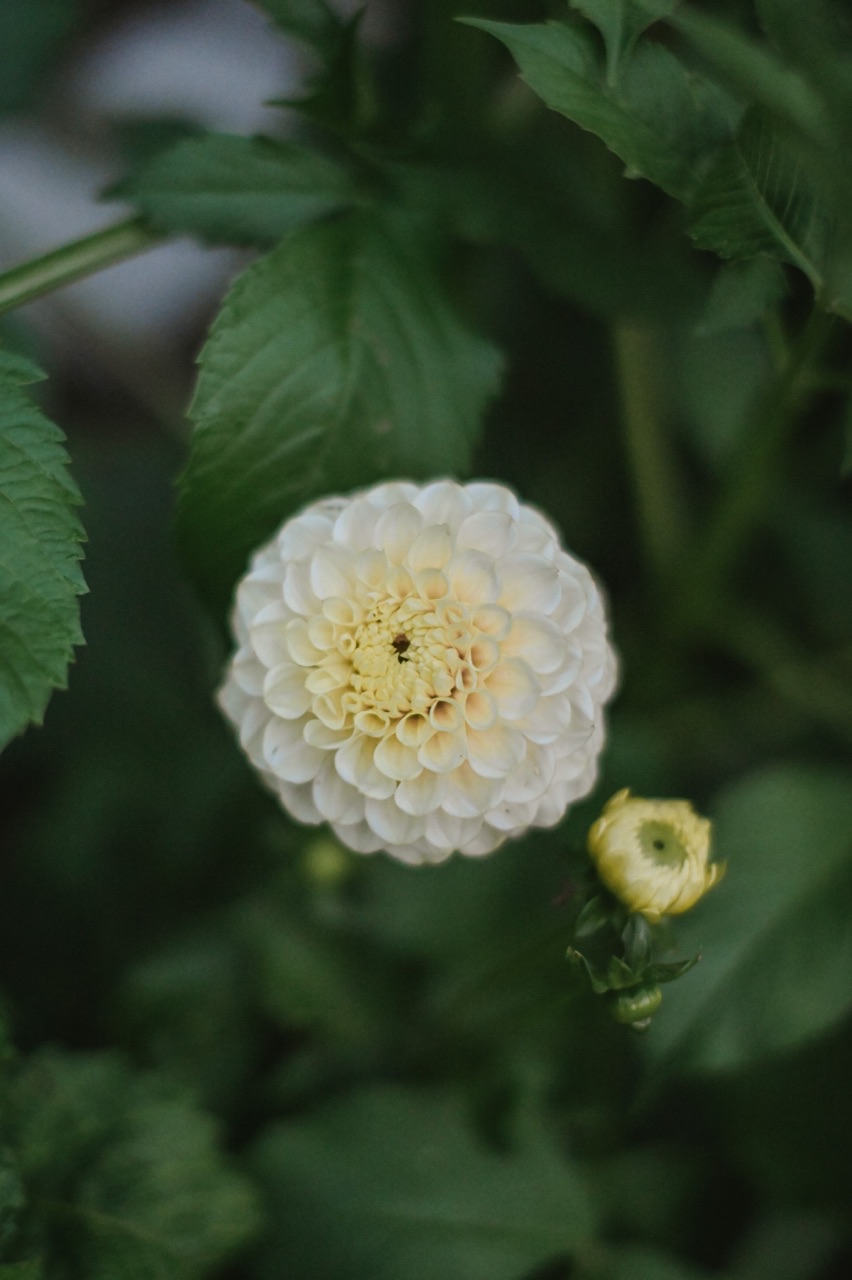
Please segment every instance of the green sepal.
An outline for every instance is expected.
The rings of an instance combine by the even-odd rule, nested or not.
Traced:
[[[648,965],[643,974],[643,978],[648,981],[656,983],[666,983],[671,982],[682,976],[696,965],[701,958],[700,951],[690,958],[682,961]]]
[[[597,894],[584,905],[577,919],[574,929],[574,937],[579,938],[589,936],[612,922],[612,914],[611,909],[602,895]]]

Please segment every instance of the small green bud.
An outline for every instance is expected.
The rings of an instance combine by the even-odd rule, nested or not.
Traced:
[[[651,1017],[658,1009],[662,1001],[662,991],[657,984],[644,984],[637,987],[619,992],[615,997],[612,1003],[613,1016],[619,1023],[631,1025],[640,1030],[644,1030],[650,1022]]]

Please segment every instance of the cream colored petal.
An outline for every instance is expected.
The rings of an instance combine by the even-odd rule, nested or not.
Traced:
[[[285,808],[297,821],[312,825],[320,823],[323,819],[312,799],[312,786],[310,782],[303,784],[292,784],[279,779],[274,779],[273,786]]]
[[[456,817],[447,813],[442,808],[430,813],[426,819],[426,836],[437,849],[449,852],[462,849],[466,843],[475,838],[482,824],[482,818],[465,819]]]
[[[267,674],[267,668],[261,663],[250,649],[239,651],[234,660],[232,666],[232,674],[240,688],[246,693],[253,696],[262,696],[264,681]]]
[[[388,594],[398,600],[403,600],[412,593],[414,588],[412,576],[404,566],[396,566],[387,572],[384,581],[384,585]]]
[[[310,745],[326,751],[339,749],[353,737],[352,729],[348,726],[338,729],[332,729],[318,719],[308,719],[304,731],[305,741]]]
[[[445,571],[453,591],[457,599],[474,605],[495,602],[500,591],[500,582],[492,557],[480,551],[466,550],[456,553],[446,565]]]
[[[405,813],[398,807],[393,799],[380,800],[369,797],[365,804],[365,818],[369,825],[383,841],[392,844],[407,844],[419,838],[425,831],[426,821],[423,817],[415,816]]]
[[[498,721],[487,730],[480,732],[468,729],[467,734],[467,744],[468,758],[474,771],[485,777],[504,777],[522,761],[525,751],[524,735],[508,725]]]
[[[414,504],[423,516],[425,525],[446,524],[452,536],[472,506],[469,495],[461,486],[452,481],[445,480],[435,482],[421,490],[412,500]]]
[[[480,857],[492,853],[506,841],[506,834],[491,827],[486,820],[474,837],[467,841],[461,851],[466,856]]]
[[[379,740],[374,755],[374,765],[389,778],[399,781],[416,777],[422,770],[416,750],[404,744],[392,733]]]
[[[406,558],[411,547],[423,527],[423,517],[417,509],[408,503],[400,503],[388,509],[378,520],[375,533],[377,545],[385,551],[389,561],[393,564],[401,564]]]
[[[325,762],[313,780],[313,802],[324,820],[348,824],[363,821],[365,801],[359,790],[341,779],[334,766],[334,761],[326,756]]]
[[[315,616],[308,620],[308,638],[316,648],[326,651],[336,647],[335,626],[326,616]]]
[[[563,632],[567,634],[579,627],[588,610],[588,593],[586,585],[577,573],[570,574],[558,568],[561,594],[559,606],[554,611],[554,618]]]
[[[308,556],[321,544],[330,540],[332,536],[333,521],[325,516],[311,513],[305,513],[288,521],[283,527],[277,541],[280,556],[284,560],[293,560]]]
[[[497,714],[496,704],[492,696],[484,688],[471,691],[465,696],[463,706],[464,718],[468,726],[472,729],[481,731],[490,728],[495,721]]]
[[[294,613],[304,617],[314,616],[320,607],[320,603],[312,590],[310,580],[310,568],[306,562],[289,564],[286,570],[283,589],[285,602]]]
[[[500,646],[503,656],[523,658],[537,674],[553,673],[564,661],[568,647],[565,634],[552,619],[540,614],[519,613],[513,617],[510,632]]]
[[[424,527],[414,541],[408,552],[407,565],[414,574],[431,569],[442,569],[453,553],[454,546],[447,523]]]
[[[540,696],[540,687],[530,667],[522,659],[512,658],[498,664],[485,678],[485,687],[494,699],[500,716],[505,719],[512,721],[520,719],[531,712],[536,705]]]
[[[510,803],[506,801],[505,796],[503,801],[485,815],[490,826],[507,834],[526,829],[533,821],[538,807],[536,803]]]
[[[441,805],[447,789],[447,775],[423,769],[416,777],[402,781],[396,790],[395,799],[398,806],[405,812],[412,815],[424,815]]]
[[[368,854],[376,852],[383,847],[383,841],[369,826],[366,821],[353,824],[332,824],[332,828],[337,838],[345,847],[362,854]]]
[[[495,559],[506,555],[513,549],[516,542],[516,523],[508,513],[501,511],[475,511],[461,523],[456,536],[456,545],[460,550],[471,549],[483,551]]]
[[[338,516],[333,529],[333,537],[334,541],[355,551],[360,552],[375,545],[375,531],[377,520],[377,511],[365,497],[353,499],[347,503]]]
[[[312,696],[305,686],[305,669],[291,663],[284,663],[270,669],[267,673],[263,687],[263,697],[267,706],[277,714],[288,719],[297,719],[307,711],[311,704]]]
[[[342,731],[347,724],[347,714],[342,695],[338,690],[332,693],[319,695],[313,698],[311,705],[311,710],[314,716],[329,729],[333,731]]]
[[[313,695],[327,694],[339,689],[345,688],[348,683],[350,668],[344,663],[326,662],[322,666],[309,668],[301,668],[305,688]]]
[[[424,768],[440,773],[446,773],[457,767],[464,761],[466,754],[465,738],[460,734],[437,732],[419,747],[418,758]]]
[[[471,645],[468,655],[468,660],[472,669],[482,676],[493,670],[496,666],[500,657],[500,646],[491,636],[479,635]]]
[[[485,778],[473,771],[466,760],[447,776],[447,788],[442,807],[447,813],[459,818],[471,818],[479,816],[500,802],[505,784],[504,779],[498,778]]]
[[[329,597],[344,597],[351,595],[355,576],[355,558],[352,552],[335,544],[323,546],[315,551],[310,563],[310,579],[311,589],[320,601]]]
[[[357,558],[355,565],[355,574],[358,581],[371,590],[379,590],[384,588],[389,569],[388,561],[384,552],[376,549],[363,551]]]
[[[417,748],[432,735],[433,730],[428,718],[424,713],[409,713],[398,722],[395,731],[399,741],[410,747]]]
[[[355,726],[361,733],[373,738],[383,737],[389,731],[390,719],[387,713],[383,711],[370,710],[358,712],[354,718]]]
[[[461,706],[457,701],[447,698],[442,698],[435,701],[430,709],[429,716],[430,725],[436,730],[448,733],[455,733],[461,729],[464,723],[464,716]]]
[[[350,597],[345,598],[329,597],[322,602],[322,610],[325,617],[337,627],[348,627],[357,626],[363,619],[364,611],[361,605],[354,599]]]
[[[286,656],[299,666],[306,667],[314,666],[323,661],[325,654],[310,641],[307,623],[302,618],[291,620],[286,626]]]
[[[510,803],[521,803],[538,802],[552,783],[556,767],[556,755],[551,747],[528,741],[524,758],[520,763],[506,778],[503,798]]]
[[[236,595],[236,607],[242,617],[253,620],[263,607],[271,603],[283,600],[283,585],[286,569],[285,565],[279,561],[260,570],[252,573],[239,584]]]
[[[508,635],[512,624],[512,615],[501,606],[492,604],[477,606],[472,612],[470,620],[472,628],[489,636],[494,640],[500,642]]]
[[[548,614],[552,613],[560,601],[561,591],[558,571],[554,565],[542,557],[523,555],[510,555],[500,561],[500,573],[502,581],[502,589],[498,601],[514,613],[521,611],[533,611]]]
[[[244,691],[231,673],[216,693],[216,701],[218,705],[235,727],[239,728],[248,711],[249,707],[253,705],[263,708],[263,704]],[[268,714],[263,718],[268,718]]]
[[[542,696],[532,711],[516,723],[516,728],[520,729],[527,738],[536,743],[553,743],[568,730],[572,719],[572,710],[570,702],[566,694],[551,696]]]
[[[471,502],[472,511],[496,511],[508,513],[513,519],[517,519],[520,511],[518,500],[512,491],[506,487],[498,484],[486,482],[480,482],[464,486]]]
[[[402,503],[413,503],[419,492],[418,488],[415,484],[405,481],[393,481],[375,487],[365,495],[373,506],[380,511],[384,511],[395,505]]]
[[[291,783],[304,783],[313,779],[325,758],[323,752],[306,744],[303,734],[304,722],[285,720],[274,716],[264,731],[263,752],[267,766],[276,777]]]
[[[449,592],[449,583],[445,574],[438,569],[426,569],[418,572],[414,578],[414,588],[423,599],[433,601],[442,600]]]
[[[352,739],[338,750],[334,757],[335,767],[343,780],[350,783],[366,796],[386,798],[392,795],[395,789],[396,783],[378,770],[373,760],[376,743],[374,739],[356,733]]]

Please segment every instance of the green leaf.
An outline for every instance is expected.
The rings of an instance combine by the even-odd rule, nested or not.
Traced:
[[[66,687],[66,672],[75,645],[82,643],[77,597],[86,590],[79,564],[84,534],[74,509],[82,499],[68,472],[62,433],[44,416],[21,387],[43,376],[27,361],[0,350],[0,599],[3,603],[0,621],[0,749],[31,722],[41,723],[52,689]]]
[[[747,260],[722,263],[717,271],[704,311],[695,331],[697,336],[704,337],[749,328],[760,320],[782,300],[787,288],[784,273],[776,261],[767,256],[760,255]]]
[[[361,211],[295,233],[269,256],[251,266],[230,292],[201,356],[201,373],[191,412],[196,424],[189,463],[183,478],[180,520],[185,547],[200,579],[220,600],[230,589],[249,553],[300,505],[323,494],[399,475],[420,479],[467,470],[485,404],[497,387],[501,360],[493,347],[467,331],[450,307],[432,270],[398,227],[371,211]]]
[[[296,143],[211,133],[199,137],[189,138],[160,153],[110,192],[111,196],[135,203],[157,229],[194,235],[214,243],[269,246],[300,224],[320,218],[352,202],[355,194],[349,176],[339,165],[316,151]]]
[[[4,0],[0,7],[0,112],[14,111],[31,105],[37,98],[43,74],[59,54],[63,42],[70,33],[80,8],[78,0]]]
[[[716,808],[716,856],[728,862],[726,879],[692,912],[676,923],[677,942],[685,950],[702,952],[702,962],[691,975],[668,992],[648,1047],[657,1058],[675,1056],[687,1066],[707,1070],[734,1067],[790,1048],[823,1032],[852,1008],[848,976],[852,956],[852,783],[847,777],[790,767],[780,767],[748,778],[725,793]]]
[[[343,25],[342,21],[325,0],[259,0],[260,5],[268,14],[273,21],[285,34],[295,36],[323,53],[335,45],[340,36]]]
[[[403,1276],[426,1280],[468,1280],[474,1276],[497,1280],[514,1280],[529,1269],[588,1244],[594,1225],[588,1194],[575,1171],[559,1156],[543,1127],[530,1127],[519,1149],[510,1153],[490,1151],[475,1140],[462,1107],[454,1098],[385,1087],[349,1096],[299,1121],[274,1128],[259,1144],[254,1164],[271,1197],[273,1232],[257,1273],[259,1280],[280,1280],[281,1275],[310,1276],[314,1280],[395,1280]]]
[[[132,1075],[115,1056],[41,1053],[23,1066],[3,1107],[3,1138],[17,1152],[22,1176],[31,1194],[35,1213],[48,1213],[63,1230],[48,1235],[53,1263],[75,1261],[78,1273],[92,1280],[192,1280],[226,1259],[251,1236],[258,1222],[252,1193],[245,1179],[228,1169],[217,1149],[215,1125],[167,1082],[150,1075]]]
[[[631,53],[640,35],[657,20],[672,13],[678,0],[570,0],[571,6],[581,12],[598,27],[604,37],[607,53],[607,80],[611,85],[616,82],[621,64]]]
[[[616,88],[606,83],[602,56],[590,30],[583,25],[552,22],[540,25],[519,25],[468,19],[469,23],[494,35],[507,45],[518,63],[523,78],[548,106],[600,137],[635,173],[642,175],[675,196],[685,199],[693,185],[698,158],[728,135],[731,124],[730,110],[722,95],[688,72],[665,47],[648,42],[638,46]]]

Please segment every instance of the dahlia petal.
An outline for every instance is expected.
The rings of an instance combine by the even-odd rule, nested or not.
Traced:
[[[447,790],[447,775],[422,769],[416,777],[401,781],[395,793],[395,802],[406,813],[417,816],[424,815],[441,805]]]
[[[277,541],[280,556],[284,561],[298,559],[308,555],[317,547],[330,538],[334,522],[326,516],[308,512],[294,518],[285,524]]]
[[[327,544],[314,552],[310,565],[310,579],[311,589],[320,601],[329,597],[347,596],[351,591],[355,570],[355,558],[348,549],[332,544]]]
[[[334,766],[334,761],[326,757],[324,764],[314,778],[312,795],[315,806],[322,818],[328,821],[347,824],[362,821],[364,814],[365,800],[360,791],[355,787],[341,779]]]
[[[475,550],[464,550],[454,555],[447,564],[445,570],[452,588],[459,600],[474,604],[491,603],[495,601],[500,591],[500,583],[495,567],[493,559],[483,552]]]
[[[263,754],[268,768],[278,778],[290,783],[304,783],[312,780],[323,763],[324,755],[322,751],[307,744],[303,736],[303,722],[286,720],[275,717],[267,724],[263,738]]]
[[[488,635],[496,641],[502,641],[509,634],[512,623],[512,614],[501,606],[493,604],[477,606],[471,615],[471,623],[474,629]]]
[[[421,530],[409,549],[407,560],[408,566],[413,573],[417,574],[424,570],[435,569],[442,569],[453,553],[454,545],[447,523],[428,526]]]
[[[485,777],[504,777],[523,760],[525,749],[524,737],[518,730],[498,721],[486,731],[467,730],[467,753],[472,769]]]
[[[503,798],[511,803],[526,803],[539,800],[549,788],[552,782],[556,767],[556,755],[551,747],[528,741],[524,759],[506,778]]]
[[[540,614],[519,613],[512,618],[511,629],[500,647],[503,656],[523,658],[538,675],[553,673],[564,661],[567,645],[565,633],[551,618]]]
[[[497,716],[497,707],[491,693],[484,689],[476,689],[467,694],[464,701],[464,718],[468,726],[472,729],[481,731],[490,728]]]
[[[308,631],[308,625],[304,619],[298,618],[292,620],[286,624],[285,634],[286,640],[286,653],[278,662],[290,659],[299,666],[306,667],[315,666],[323,660],[325,654],[311,642]]]
[[[379,798],[386,798],[392,795],[395,789],[395,782],[379,771],[374,762],[375,740],[360,734],[356,734],[336,752],[334,759],[337,771],[344,780],[354,786],[364,795]]]
[[[499,803],[502,798],[505,786],[505,778],[486,778],[474,772],[467,761],[463,763],[447,775],[447,788],[441,807],[448,813],[456,817],[472,818],[482,814]]]
[[[355,498],[344,506],[337,518],[333,528],[333,537],[334,541],[355,551],[360,552],[372,546],[376,523],[376,510],[366,498]]]
[[[472,505],[468,492],[455,482],[446,480],[432,483],[420,491],[412,500],[414,504],[423,516],[426,525],[439,524],[446,524],[453,536]]]
[[[426,819],[403,812],[392,799],[379,800],[369,797],[365,802],[365,818],[370,827],[384,840],[401,845],[409,843],[417,839],[424,833],[426,826]]]
[[[255,697],[261,696],[263,692],[264,681],[267,674],[267,669],[257,658],[252,650],[238,652],[233,662],[232,671],[235,681],[245,693]]]
[[[364,854],[368,854],[376,852],[384,847],[385,841],[364,821],[352,824],[345,824],[332,823],[332,829],[342,844],[356,852]]]
[[[399,781],[416,777],[423,769],[419,761],[417,751],[413,748],[404,744],[394,735],[387,735],[379,740],[373,757],[376,768],[389,778]]]
[[[288,719],[297,719],[307,711],[311,704],[312,696],[305,686],[305,670],[291,663],[283,663],[268,670],[263,684],[262,693],[267,706],[277,714]]]
[[[482,551],[495,558],[502,557],[513,549],[517,538],[515,521],[509,513],[502,511],[476,511],[464,519],[459,527],[456,538],[456,545],[461,549],[472,549]]]
[[[465,741],[461,734],[436,732],[420,746],[418,753],[418,759],[424,768],[439,773],[448,773],[464,761],[466,754]]]
[[[499,511],[508,513],[513,519],[517,519],[519,512],[518,500],[512,492],[504,486],[486,482],[479,482],[465,486],[473,509],[479,511]]]
[[[542,557],[526,555],[511,555],[501,561],[500,570],[503,588],[498,601],[514,613],[521,611],[533,611],[549,614],[553,612],[562,597],[558,569]]]
[[[496,666],[487,676],[485,686],[495,701],[499,713],[504,719],[512,721],[517,720],[528,714],[537,704],[541,692],[540,687],[530,667],[522,659],[510,658]]]
[[[283,590],[284,600],[289,609],[294,613],[306,618],[314,616],[320,604],[311,587],[309,566],[304,563],[291,563],[287,568],[284,580]]]
[[[478,834],[482,824],[482,817],[467,819],[459,818],[447,813],[441,808],[430,813],[426,819],[426,834],[431,843],[438,849],[450,852],[461,849]]]
[[[273,787],[285,808],[297,821],[313,825],[323,821],[323,816],[314,804],[312,796],[312,783],[307,783],[298,785],[286,782],[276,778],[273,782]]]
[[[386,510],[376,523],[375,538],[377,545],[383,549],[391,563],[400,564],[405,560],[411,547],[422,528],[423,518],[420,512],[409,503],[400,503]]]

